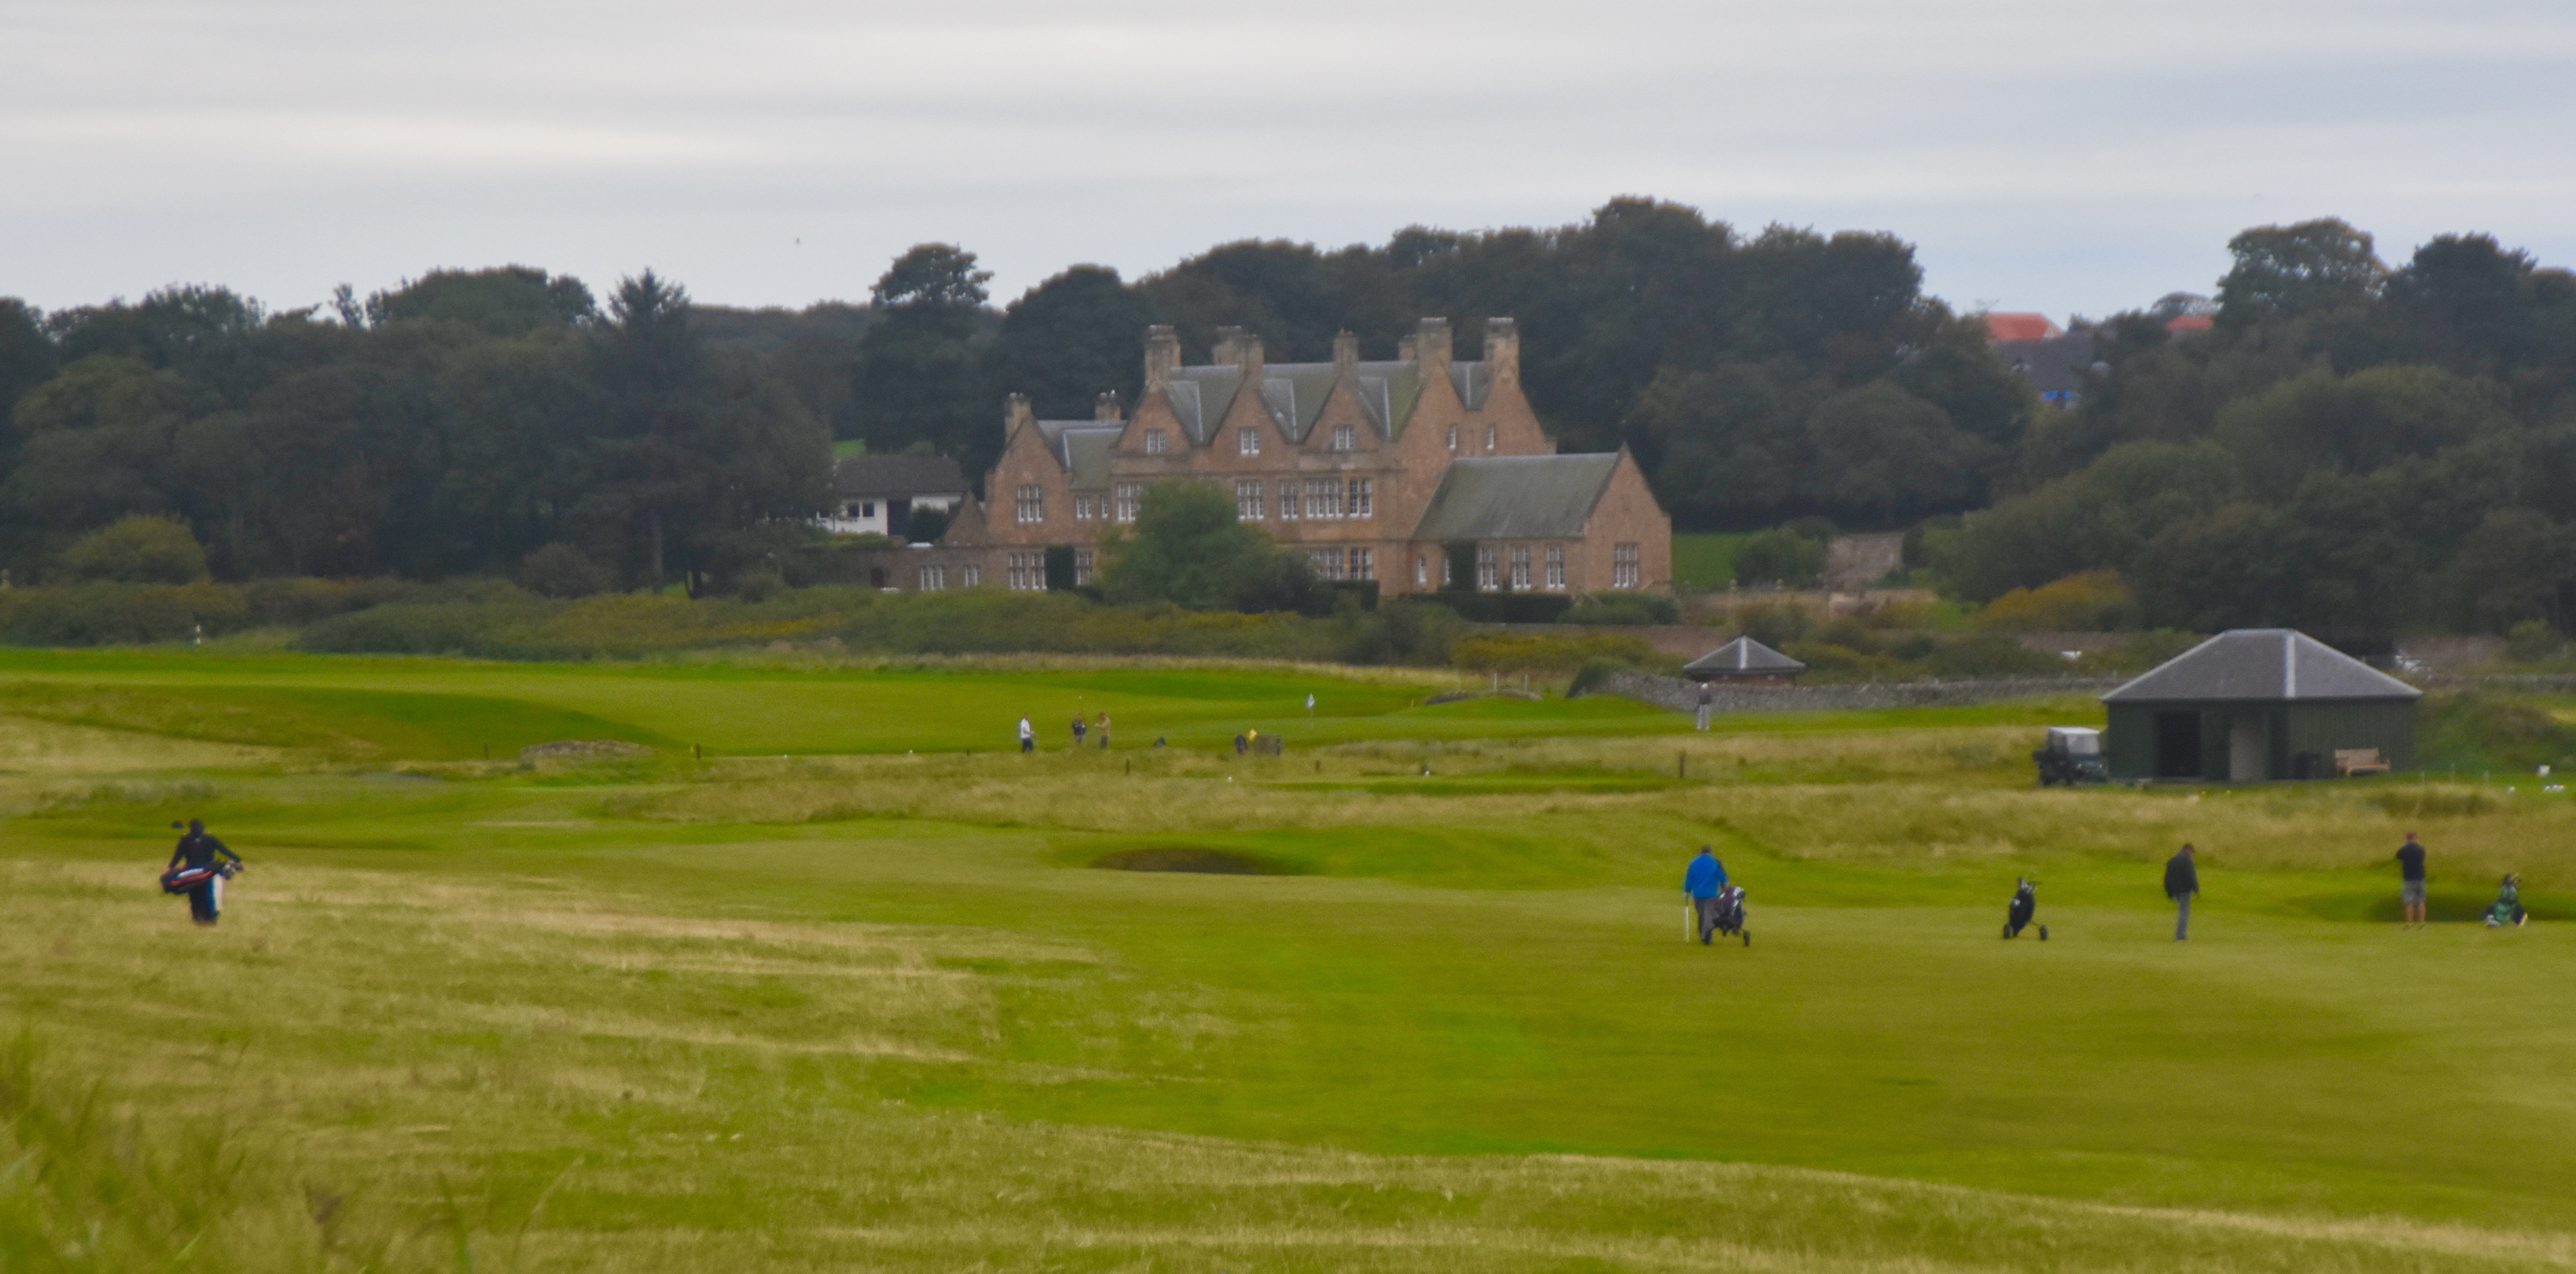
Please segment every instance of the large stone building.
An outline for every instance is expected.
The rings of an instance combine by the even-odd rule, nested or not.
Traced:
[[[1323,578],[1376,580],[1389,593],[1435,591],[1448,584],[1451,545],[1473,545],[1474,588],[1568,593],[1667,588],[1670,580],[1670,523],[1629,454],[1558,455],[1521,392],[1517,332],[1510,319],[1487,320],[1481,361],[1455,361],[1448,322],[1426,318],[1392,361],[1361,361],[1353,335],[1337,337],[1331,363],[1270,364],[1258,336],[1224,328],[1209,365],[1183,366],[1179,338],[1169,326],[1148,330],[1143,393],[1131,414],[1105,394],[1089,420],[1038,420],[1018,395],[1006,404],[1005,447],[979,502],[971,502],[900,586],[1046,588],[1049,549],[1077,583],[1089,582],[1101,532],[1134,519],[1143,490],[1159,481],[1196,479],[1231,492],[1242,520],[1305,552]]]

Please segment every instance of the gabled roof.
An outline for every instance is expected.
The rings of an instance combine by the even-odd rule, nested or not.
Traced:
[[[1335,363],[1264,364],[1258,393],[1266,414],[1288,439],[1301,444],[1311,432],[1337,380]],[[1209,445],[1243,388],[1243,369],[1228,363],[1175,368],[1165,396],[1187,435],[1195,445]],[[1356,363],[1353,369],[1354,387],[1370,424],[1386,439],[1399,436],[1421,394],[1419,366],[1402,361]],[[1481,363],[1452,363],[1451,375],[1463,398],[1476,407],[1490,390],[1491,376]]]
[[[1422,541],[1578,538],[1620,462],[1620,453],[1585,454],[1463,458],[1450,463],[1412,538]]]
[[[1034,421],[1049,451],[1070,476],[1072,487],[1085,489],[1108,486],[1108,459],[1116,441],[1126,428],[1122,421],[1084,420],[1042,420]]]
[[[2105,703],[2240,701],[2304,702],[2330,700],[2390,700],[2419,698],[2422,692],[2296,631],[2287,629],[2244,629],[2221,633],[2101,697]]]
[[[2062,329],[2052,320],[2041,314],[2033,313],[1989,313],[1986,317],[1990,340],[2001,341],[2039,340],[2053,338],[2062,334]]]
[[[900,497],[935,494],[961,494],[971,489],[961,469],[953,459],[945,456],[865,455],[836,461],[835,478],[837,491],[844,496]]]
[[[1788,673],[1804,669],[1806,665],[1748,637],[1739,637],[1684,667],[1685,675],[1700,677],[1730,673]]]

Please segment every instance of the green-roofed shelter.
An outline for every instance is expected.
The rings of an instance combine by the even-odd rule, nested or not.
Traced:
[[[2422,692],[2292,629],[2248,629],[2223,632],[2103,696],[2108,712],[2109,771],[2113,778],[2232,782],[2335,777],[2337,752],[2373,751],[2393,770],[2412,768],[2416,758],[2416,708]]]

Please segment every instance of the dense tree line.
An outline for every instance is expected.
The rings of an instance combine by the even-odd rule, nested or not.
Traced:
[[[2159,314],[2122,314],[2095,328],[2098,355],[2078,407],[2033,429],[2021,457],[2030,490],[1968,519],[1940,553],[1946,574],[1967,597],[1983,600],[2097,568],[2117,571],[2134,590],[2146,623],[2202,630],[2241,625],[2290,624],[2365,645],[2407,628],[2566,624],[2576,556],[2576,278],[2478,234],[2434,238],[2395,269],[2378,260],[2371,237],[2337,220],[2323,220],[2238,235],[2211,330],[2175,333]]]
[[[656,582],[718,567],[758,548],[743,540],[766,519],[816,510],[827,496],[828,434],[763,359],[714,346],[696,328],[686,291],[649,273],[623,281],[602,310],[578,280],[511,268],[436,274],[360,302],[344,289],[331,313],[270,313],[224,288],[177,287],[125,302],[40,315],[13,301],[0,306],[0,402],[11,404],[0,460],[0,558],[17,580],[116,573],[67,551],[86,534],[138,518],[172,519],[194,530],[213,572],[224,577],[403,574],[421,577],[508,570],[547,544],[625,582]]]
[[[1101,266],[1077,266],[1032,288],[985,329],[973,322],[986,300],[973,255],[951,245],[926,245],[901,258],[874,289],[880,319],[853,351],[855,389],[841,431],[877,447],[929,446],[961,456],[978,473],[1000,447],[997,404],[1004,393],[1028,393],[1041,417],[1088,417],[1097,392],[1137,393],[1146,324],[1174,323],[1190,357],[1205,357],[1222,325],[1258,332],[1272,361],[1325,361],[1338,331],[1356,332],[1366,357],[1390,359],[1421,316],[1453,317],[1458,358],[1480,357],[1482,317],[1513,316],[1523,334],[1524,385],[1564,450],[1633,448],[1667,506],[1685,526],[1756,526],[1806,514],[1885,525],[1979,506],[2015,463],[2034,404],[2027,386],[1989,353],[1981,324],[1924,295],[1910,245],[1881,234],[1819,234],[1775,226],[1749,238],[1682,205],[1621,198],[1574,226],[1465,234],[1410,227],[1381,244],[1324,251],[1303,243],[1229,243],[1129,284]]]

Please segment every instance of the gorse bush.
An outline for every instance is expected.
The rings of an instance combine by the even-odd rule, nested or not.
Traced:
[[[2138,619],[2136,598],[2118,572],[2105,569],[2075,574],[2036,588],[2011,590],[1987,606],[1976,618],[1980,626],[2018,632],[2102,631],[2133,627]]]

